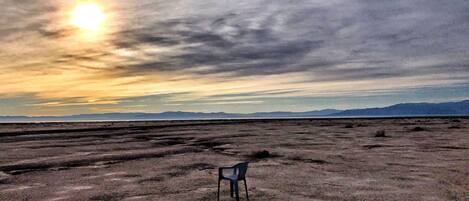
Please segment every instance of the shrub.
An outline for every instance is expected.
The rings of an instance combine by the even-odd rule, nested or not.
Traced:
[[[425,129],[421,127],[417,127],[419,126],[415,127],[410,131],[418,132],[423,131],[425,131]]]
[[[253,158],[260,159],[269,158],[274,156],[270,153],[270,152],[266,150],[262,150],[262,151],[255,152],[253,155]]]
[[[378,130],[377,132],[376,130],[375,137],[386,137],[386,133],[385,130]]]

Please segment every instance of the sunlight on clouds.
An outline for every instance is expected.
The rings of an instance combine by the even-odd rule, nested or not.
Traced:
[[[74,4],[70,5],[67,12],[69,12],[68,19],[70,25],[76,28],[74,35],[75,40],[78,40],[84,42],[92,42],[103,41],[107,40],[108,34],[113,32],[114,26],[113,20],[118,20],[113,18],[113,14],[110,9],[106,9],[105,4],[98,1],[90,0],[85,1],[78,1]]]
[[[293,97],[322,97],[342,95],[353,96],[365,96],[375,93],[384,93],[388,90],[411,88],[418,86],[430,86],[460,83],[465,80],[455,80],[450,82],[442,75],[408,77],[376,80],[330,81],[315,82],[311,80],[311,76],[304,73],[295,73],[265,76],[251,76],[240,78],[231,78],[211,76],[198,76],[185,73],[181,75],[177,73],[154,73],[146,75],[132,76],[117,76],[104,70],[91,70],[76,68],[64,68],[52,70],[46,73],[16,70],[0,75],[0,94],[33,94],[40,100],[45,101],[31,105],[35,107],[58,107],[94,105],[118,105],[122,99],[159,94],[175,94],[167,98],[168,104],[174,104],[183,103],[190,106],[192,101],[201,100],[213,105],[240,104],[258,104],[262,102],[248,100],[254,98]],[[289,93],[256,95],[237,97],[211,98],[215,96],[246,93],[255,93],[269,90],[276,91],[294,91]],[[98,111],[119,111],[115,108],[109,108]],[[72,99],[73,101],[48,101],[46,100],[63,100]],[[186,79],[173,79],[180,76]]]
[[[175,103],[191,104],[191,101],[200,100],[212,101],[205,104],[259,104],[259,101],[243,100],[243,97],[223,98],[209,98],[218,95],[225,95],[243,93],[254,93],[267,90],[300,90],[295,92],[282,94],[269,94],[261,96],[248,96],[248,98],[295,97],[322,97],[342,95],[354,96],[359,95],[365,96],[370,94],[383,92],[397,88],[412,88],[418,85],[452,84],[444,80],[435,82],[437,76],[417,79],[424,81],[415,82],[416,77],[384,80],[370,80],[347,82],[297,82],[308,78],[300,74],[293,74],[286,76],[277,76],[255,77],[221,81],[214,78],[196,78],[174,81],[170,79],[175,75],[152,75],[132,77],[109,77],[105,74],[89,73],[73,70],[66,70],[56,74],[33,75],[26,72],[20,73],[18,72],[0,75],[0,94],[15,94],[28,93],[33,94],[42,100],[60,100],[69,98],[75,100],[71,102],[59,102],[61,101],[39,103],[32,106],[41,107],[58,107],[92,105],[114,105],[119,103],[121,99],[158,94],[171,94],[186,93],[182,95],[175,95],[168,98],[168,104]],[[119,110],[114,108],[108,111],[115,111]]]
[[[291,4],[275,1],[265,9],[263,1],[236,1],[229,7],[218,1],[201,2],[197,1],[128,1],[94,0],[66,1],[45,0],[32,2],[8,1],[9,5],[23,7],[0,14],[0,31],[2,48],[0,52],[0,96],[5,97],[28,96],[31,101],[26,106],[43,109],[52,108],[61,113],[67,113],[67,108],[85,108],[94,112],[119,111],[141,111],[144,106],[139,103],[128,103],[129,99],[147,96],[164,96],[164,100],[158,104],[172,106],[194,105],[194,108],[205,108],[200,105],[219,105],[222,111],[223,105],[264,104],[261,98],[308,98],[343,96],[352,97],[391,93],[401,90],[467,83],[467,38],[464,31],[449,33],[429,30],[438,30],[430,23],[424,23],[426,19],[447,22],[448,30],[459,30],[457,19],[445,13],[422,14],[414,12],[415,18],[404,13],[397,20],[393,17],[371,18],[362,15],[362,10],[381,15],[382,7],[360,2],[338,0]],[[399,5],[383,3],[397,10],[422,11],[420,8],[398,9]],[[410,31],[417,23],[423,26]],[[323,19],[318,21],[307,19]]]
[[[103,24],[106,19],[106,15],[103,12],[101,8],[97,3],[93,2],[86,2],[84,3],[79,3],[74,9],[71,14],[71,23],[81,29],[88,32],[96,32],[100,29],[103,29]]]

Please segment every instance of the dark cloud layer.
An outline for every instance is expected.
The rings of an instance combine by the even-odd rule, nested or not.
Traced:
[[[468,14],[469,4],[465,1],[455,1],[447,2],[426,0],[428,1],[335,1],[331,3],[319,1],[250,1],[238,6],[234,6],[215,13],[210,13],[214,8],[207,9],[196,7],[205,16],[183,14],[176,18],[160,19],[140,24],[144,29],[129,30],[119,33],[115,43],[122,48],[132,48],[143,44],[158,47],[178,46],[175,51],[164,55],[154,55],[157,61],[145,61],[128,67],[129,72],[166,71],[184,70],[205,66],[213,67],[197,72],[202,74],[229,73],[236,76],[251,75],[263,75],[294,72],[307,72],[334,79],[368,79],[443,73],[466,73],[469,38],[469,18]],[[437,59],[442,61],[438,68],[432,67],[431,59]],[[206,3],[207,8],[211,6],[217,8],[217,4]]]

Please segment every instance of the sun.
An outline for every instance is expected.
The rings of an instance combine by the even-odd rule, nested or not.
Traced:
[[[91,2],[87,2],[85,3],[81,3],[76,6],[73,10],[71,14],[71,23],[75,26],[83,30],[90,31],[95,31],[99,30],[102,26],[106,18],[106,17],[101,8],[97,3]]]

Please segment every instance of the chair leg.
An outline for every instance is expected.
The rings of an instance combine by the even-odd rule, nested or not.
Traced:
[[[234,188],[236,199],[236,201],[239,201],[239,191],[238,182],[235,182],[234,184]]]
[[[230,181],[230,197],[234,197],[234,188],[233,190],[234,186],[234,185],[232,181]]]
[[[217,197],[217,201],[221,200],[220,199],[220,180],[218,180],[218,186]]]
[[[247,201],[249,201],[248,191],[246,179],[245,181],[244,179],[245,189]]]

